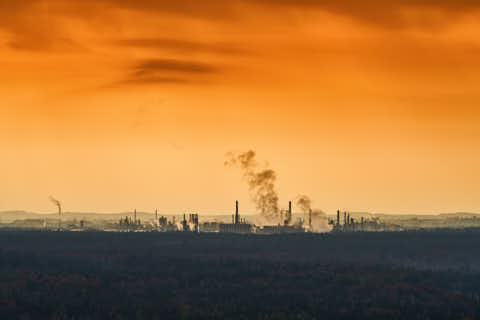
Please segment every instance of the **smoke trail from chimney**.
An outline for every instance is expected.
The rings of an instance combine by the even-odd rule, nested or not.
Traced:
[[[296,205],[301,209],[304,214],[311,214],[312,222],[312,226],[314,231],[324,231],[328,229],[328,222],[327,218],[326,213],[321,210],[316,209],[312,209],[312,200],[308,196],[304,195],[299,195],[296,199]]]
[[[238,166],[242,171],[244,177],[248,184],[252,200],[255,204],[257,209],[263,217],[269,220],[279,219],[280,218],[279,214],[278,195],[275,189],[276,176],[276,172],[270,168],[260,169],[258,163],[255,158],[256,154],[254,151],[250,150],[239,154],[231,152],[227,153],[227,161],[224,162],[225,166]]]
[[[58,231],[60,231],[61,223],[61,219],[62,209],[61,202],[53,197],[54,196],[50,196],[49,199],[58,209],[58,215],[59,213],[58,222]]]
[[[62,211],[62,209],[61,202],[53,197],[51,196],[50,195],[49,200],[57,207],[59,215],[61,215]]]
[[[311,205],[312,201],[311,200],[308,196],[304,195],[298,195],[296,199],[296,204],[303,212],[304,213],[309,213],[309,212],[311,209]]]

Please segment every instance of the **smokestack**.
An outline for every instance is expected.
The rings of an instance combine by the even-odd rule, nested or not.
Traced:
[[[184,214],[183,217],[182,225],[183,229],[183,231],[187,231],[188,230],[188,226],[186,218],[186,214]]]
[[[344,212],[344,222],[343,220],[345,226],[347,223],[347,212]]]
[[[59,217],[58,224],[58,231],[60,231],[61,223],[61,219],[62,209],[61,202],[53,197],[51,195],[49,198],[51,202],[55,204],[56,207],[57,205]]]
[[[337,210],[337,226],[341,225],[340,224],[340,210]]]
[[[309,214],[309,225],[311,232],[312,230],[312,209],[310,209]]]
[[[134,222],[136,225],[137,221],[137,216],[136,209],[134,209]]]
[[[239,203],[237,199],[236,204],[235,220],[235,224],[239,224],[240,223],[239,210]]]
[[[158,219],[158,211],[156,208],[155,213],[155,220],[157,223]]]
[[[195,232],[199,233],[197,232],[201,231],[199,229],[199,219],[198,214],[195,214],[194,217]]]
[[[290,225],[292,220],[292,203],[293,202],[289,201],[289,207],[287,212],[286,213],[286,217],[284,223],[284,225]]]

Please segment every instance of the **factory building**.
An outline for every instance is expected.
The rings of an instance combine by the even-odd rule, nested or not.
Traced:
[[[363,217],[360,218],[359,221],[352,217],[349,213],[345,212],[341,214],[340,210],[337,210],[336,220],[330,220],[329,224],[333,226],[333,232],[363,232],[386,231],[401,231],[401,227],[397,225],[389,224],[384,223],[380,222],[378,218],[367,219]]]
[[[296,226],[275,225],[273,226],[265,226],[261,229],[257,229],[257,233],[262,234],[280,234],[297,233],[304,232],[304,230],[303,229]]]
[[[288,210],[281,212],[281,215],[283,224],[276,225],[270,226],[265,226],[261,229],[257,229],[257,233],[262,234],[280,234],[297,233],[301,233],[305,231],[302,226],[303,222],[294,225],[293,222],[292,203],[290,200],[289,203]],[[285,216],[285,219],[282,218]]]
[[[219,224],[219,232],[224,233],[239,233],[241,234],[252,233],[254,229],[254,227],[252,224],[248,224],[245,219],[242,220],[239,213],[239,204],[237,200],[236,202],[236,206],[235,213],[232,217],[232,223],[230,224],[223,223]]]
[[[220,224],[217,222],[205,222],[200,225],[200,232],[219,232],[220,230]]]
[[[200,229],[199,228],[199,221],[198,214],[189,214],[188,217],[188,221],[186,215],[187,214],[184,214],[182,222],[183,231],[197,232],[198,233]]]

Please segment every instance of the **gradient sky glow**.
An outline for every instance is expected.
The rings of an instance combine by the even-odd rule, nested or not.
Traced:
[[[179,213],[185,210],[212,213],[230,212],[237,198],[245,211],[253,211],[246,186],[238,170],[223,167],[226,152],[253,149],[277,171],[279,196],[283,205],[299,194],[309,194],[315,206],[332,213],[336,208],[360,211],[403,213],[430,213],[480,210],[480,2],[476,0],[336,0],[203,0],[83,0],[0,0],[0,145],[2,152],[0,175],[0,210],[21,209],[49,212],[55,210],[47,198],[51,194],[63,201],[65,210],[110,212],[136,209]]]

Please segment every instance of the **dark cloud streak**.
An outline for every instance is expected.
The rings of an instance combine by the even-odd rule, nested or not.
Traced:
[[[130,68],[130,73],[126,78],[112,85],[114,87],[121,85],[142,85],[165,84],[185,84],[194,81],[199,82],[202,75],[206,75],[215,74],[221,72],[218,68],[206,63],[191,61],[168,59],[147,59],[138,62]]]
[[[134,68],[134,75],[139,77],[154,74],[160,72],[173,72],[178,73],[197,74],[201,74],[216,73],[220,71],[217,68],[211,65],[203,63],[179,60],[169,59],[149,59],[141,62],[137,64]]]

